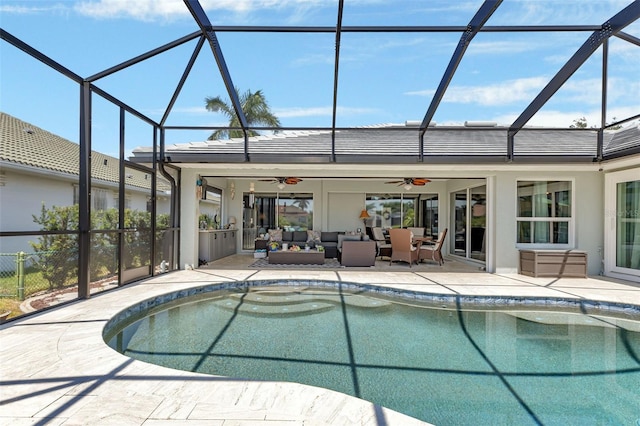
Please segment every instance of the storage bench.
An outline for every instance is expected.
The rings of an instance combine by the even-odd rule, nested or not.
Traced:
[[[519,274],[537,277],[587,277],[587,254],[585,251],[573,250],[520,250],[519,269]]]

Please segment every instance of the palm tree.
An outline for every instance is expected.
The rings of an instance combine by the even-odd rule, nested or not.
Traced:
[[[310,204],[308,199],[307,199],[302,198],[297,200],[293,203],[295,204],[301,209],[299,210],[305,211],[309,207],[309,203]]]
[[[280,121],[271,111],[261,89],[253,93],[249,90],[240,95],[236,87],[242,109],[249,125],[261,124],[270,127],[280,127]],[[231,103],[223,100],[218,96],[214,97],[205,97],[206,109],[213,112],[220,112],[229,118],[229,127],[240,127],[240,122]],[[209,137],[208,140],[224,138],[244,137],[242,130],[227,130],[223,129],[214,131]],[[256,136],[260,134],[253,130],[248,130],[248,136]]]

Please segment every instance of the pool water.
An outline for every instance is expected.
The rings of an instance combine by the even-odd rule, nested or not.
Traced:
[[[640,323],[629,320],[550,311],[487,311],[434,308],[417,302],[360,293],[350,293],[317,288],[298,289],[265,287],[242,291],[213,293],[181,301],[152,311],[146,316],[107,337],[109,346],[133,358],[181,370],[250,379],[297,382],[331,389],[358,397],[437,425],[517,424],[574,425],[636,425],[640,418]]]

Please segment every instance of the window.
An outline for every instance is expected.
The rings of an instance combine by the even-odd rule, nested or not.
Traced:
[[[91,192],[92,206],[93,211],[102,211],[107,209],[107,200],[108,190],[93,187]],[[79,186],[74,184],[73,187],[73,203],[78,205],[79,201]]]
[[[304,231],[313,229],[313,194],[309,193],[271,194],[254,194],[254,205],[249,205],[249,194],[245,192],[245,212],[243,220],[244,228],[257,227],[262,234],[270,229],[279,228],[288,231]]]
[[[422,220],[422,224],[425,228],[425,235],[428,236],[437,237],[439,232],[438,223],[438,194],[421,194]]]
[[[204,215],[208,218],[206,223],[207,223],[215,229],[218,229],[222,227],[224,223],[220,213],[223,211],[222,198],[222,190],[213,186],[207,184],[206,180],[203,178],[202,191],[202,197],[199,208],[201,216]]]
[[[517,209],[517,243],[521,244],[560,245],[569,246],[572,241],[572,183],[568,181],[519,181],[517,185],[518,200]]]
[[[416,215],[418,203],[418,194],[413,194],[409,195],[403,194],[367,194],[366,199],[366,207],[368,212],[371,217],[370,222],[373,227],[391,228],[412,227],[416,226],[417,220]]]
[[[125,209],[131,209],[132,202],[132,198],[131,194],[125,194]],[[119,209],[119,198],[118,194],[114,194],[113,201],[113,205],[115,209]]]
[[[243,249],[253,249],[255,238],[266,233],[271,229],[279,228],[288,231],[304,231],[313,229],[313,220],[314,202],[312,193],[292,193],[288,194],[254,193],[243,193],[243,203],[244,207],[242,228],[243,232]]]
[[[287,231],[304,231],[313,229],[313,194],[293,194],[287,195],[279,194],[278,199],[278,227]]]

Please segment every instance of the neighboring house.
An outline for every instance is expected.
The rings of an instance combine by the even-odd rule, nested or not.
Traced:
[[[422,217],[416,220],[432,234],[447,227],[450,235],[443,251],[460,259],[477,263],[479,268],[498,273],[518,272],[520,249],[553,249],[586,251],[588,259],[588,273],[640,281],[640,154],[640,128],[636,120],[619,130],[602,132],[602,160],[598,151],[598,131],[594,129],[561,129],[523,128],[515,137],[512,157],[508,158],[507,127],[468,124],[463,127],[430,127],[425,134],[421,162],[417,130],[410,125],[388,125],[356,130],[336,131],[333,150],[331,131],[288,132],[249,139],[248,150],[252,162],[244,162],[244,140],[208,141],[172,145],[165,148],[166,159],[182,169],[181,230],[181,254],[183,262],[194,263],[197,259],[197,221],[199,204],[192,185],[201,176],[223,193],[223,216],[243,217],[240,228],[264,227],[260,217],[276,214],[255,209],[248,196],[269,201],[259,205],[281,206],[279,199],[294,200],[299,193],[313,200],[313,230],[342,231],[355,230],[363,225],[358,215],[365,206],[379,226],[397,226],[405,221],[406,211]],[[303,179],[299,184],[278,187],[265,181],[264,177],[296,176]],[[132,162],[151,163],[150,147],[134,149]],[[425,186],[389,184],[398,178],[430,178]],[[242,232],[245,241],[237,246],[249,250],[256,232]],[[232,186],[243,197],[229,197],[224,190]],[[405,206],[389,213],[390,203]]]
[[[79,165],[79,145],[0,111],[0,208],[0,224],[2,231],[37,231],[41,228],[32,218],[40,214],[43,205],[47,208],[72,205],[78,203]],[[96,211],[118,207],[119,160],[116,158],[94,151],[92,155],[92,209]],[[151,184],[151,175],[132,169],[126,174],[127,184],[125,198],[125,207],[135,210],[147,211]],[[5,237],[0,240],[0,253],[14,253],[20,251],[31,252],[32,248],[28,243],[34,237]],[[169,196],[159,196],[159,212],[168,212]]]

